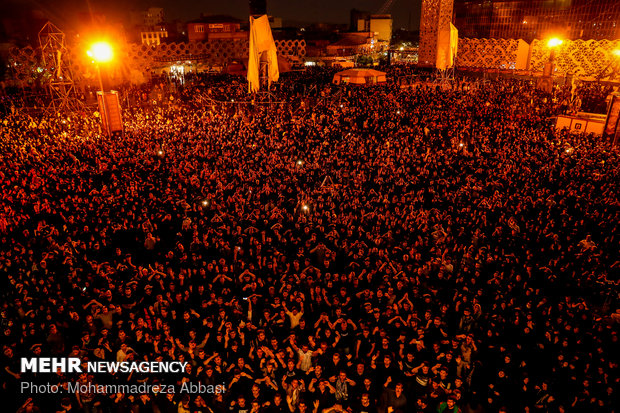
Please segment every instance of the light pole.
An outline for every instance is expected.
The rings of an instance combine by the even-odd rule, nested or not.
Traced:
[[[109,120],[107,116],[105,96],[105,91],[100,68],[100,64],[110,62],[113,57],[113,51],[111,46],[108,42],[100,41],[93,44],[86,54],[93,59],[93,61],[96,65],[101,95],[101,108],[103,113],[102,122],[107,135],[109,135]]]
[[[550,50],[549,61],[544,64],[542,76],[538,81],[538,88],[545,91],[549,93],[553,93],[553,78],[555,67],[555,49],[563,43],[563,40],[556,38],[552,38],[547,41],[547,46]]]
[[[555,64],[556,52],[557,48],[563,44],[563,40],[555,37],[548,40],[547,45],[550,49],[550,58],[549,56],[550,71],[549,75],[552,76],[555,68]]]

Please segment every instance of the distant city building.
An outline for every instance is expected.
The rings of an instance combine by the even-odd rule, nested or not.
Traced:
[[[147,45],[160,45],[163,39],[168,39],[168,32],[163,26],[159,30],[145,31],[141,31],[141,40],[142,44]]]
[[[351,32],[341,34],[339,39],[337,41],[327,45],[326,50],[327,56],[350,56],[362,54],[370,54],[375,48],[376,41],[373,32]]]
[[[204,16],[198,19],[188,22],[187,29],[188,40],[191,42],[194,41],[204,41],[217,38],[222,39],[231,38],[229,39],[248,37],[247,32],[241,32],[241,20],[238,19],[231,16],[221,15],[214,15],[210,16]]]
[[[368,27],[368,30],[375,33],[375,37],[377,41],[382,42],[390,43],[392,36],[392,25],[393,21],[391,15],[371,15],[368,20],[364,28],[366,31],[366,27]]]
[[[554,36],[558,36],[572,40],[579,39],[612,40],[620,37],[620,0],[615,0],[454,0],[454,23],[459,31],[459,37],[476,38],[490,38],[521,39],[528,41]]]
[[[358,22],[361,20],[365,20],[370,14],[370,12],[356,9],[352,9],[350,12],[350,24],[349,31],[358,31]]]
[[[351,30],[359,32],[373,32],[375,35],[375,40],[379,42],[390,42],[392,37],[392,22],[393,24],[392,16],[388,14],[372,14],[353,9],[351,12]]]
[[[151,7],[146,10],[136,10],[132,11],[130,15],[131,25],[136,26],[145,26],[150,27],[163,23],[165,20],[165,16],[164,9],[159,7]]]
[[[229,39],[233,40],[248,39],[249,32],[242,27],[244,21],[227,15],[204,15],[200,18],[187,23],[187,36],[189,41],[204,41],[220,39]],[[272,29],[278,29],[282,28],[282,19],[277,17],[268,16],[269,21]]]
[[[143,18],[145,26],[154,26],[160,24],[164,22],[164,8],[152,7],[144,12]]]
[[[274,29],[279,29],[283,27],[282,18],[278,17],[270,16],[268,16],[268,19],[270,23],[271,28]]]
[[[165,16],[164,9],[159,7],[151,7],[146,10],[132,11],[130,15],[131,24],[128,30],[128,36],[131,42],[139,42],[145,45],[158,45],[165,41],[175,40],[178,36],[178,31],[173,27],[165,23]]]

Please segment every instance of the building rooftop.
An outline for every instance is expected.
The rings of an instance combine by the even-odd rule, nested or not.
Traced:
[[[188,21],[188,23],[213,23],[211,24],[218,23],[237,23],[241,24],[245,21],[242,20],[229,15],[204,15],[199,18],[194,20]]]

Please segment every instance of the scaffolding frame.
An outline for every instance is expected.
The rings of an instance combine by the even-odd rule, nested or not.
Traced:
[[[83,109],[82,103],[77,99],[75,85],[70,63],[70,55],[66,46],[65,35],[59,28],[49,21],[39,31],[38,36],[41,54],[41,62],[43,70],[46,75],[43,84],[49,92],[50,102],[46,111],[55,113],[62,112],[74,112]]]

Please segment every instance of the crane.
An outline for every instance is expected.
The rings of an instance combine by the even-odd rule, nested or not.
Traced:
[[[386,0],[383,4],[379,9],[377,13],[378,14],[384,14],[388,13],[391,8],[392,7],[395,0]]]

